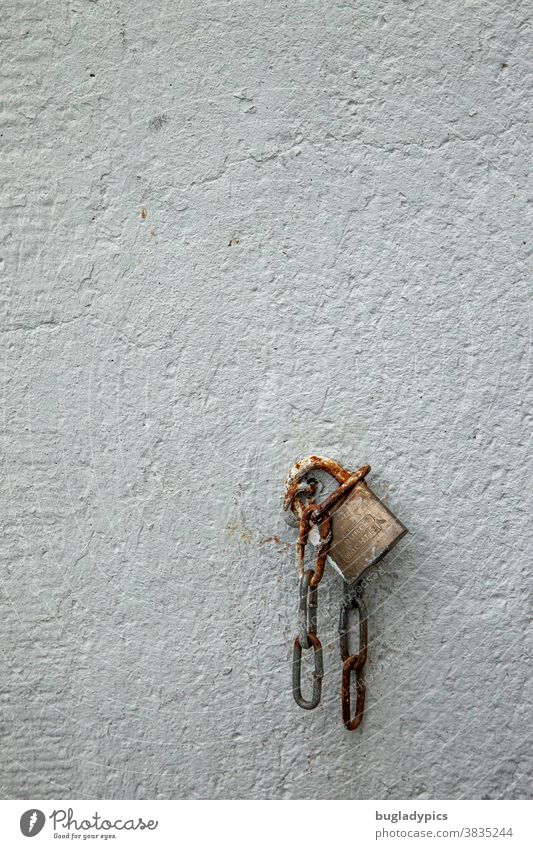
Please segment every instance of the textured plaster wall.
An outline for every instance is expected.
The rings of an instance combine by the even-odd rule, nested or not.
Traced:
[[[1,740],[0,792],[7,797],[514,797],[528,794],[527,716],[532,696],[527,674],[528,517],[526,440],[531,422],[526,404],[529,346],[526,122],[530,81],[528,3],[462,2],[191,2],[5,0],[2,4],[1,186],[3,469]],[[340,724],[340,664],[335,634],[341,580],[330,570],[321,587],[319,626],[327,664],[322,705],[312,714],[296,708],[290,690],[290,644],[296,629],[297,587],[289,545],[295,537],[279,511],[284,474],[297,455],[325,452],[353,467],[370,462],[370,483],[412,531],[377,570],[367,592],[371,636],[366,717],[362,731],[350,735]]]

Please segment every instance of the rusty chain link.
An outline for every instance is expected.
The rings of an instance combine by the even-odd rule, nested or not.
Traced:
[[[353,731],[359,726],[363,718],[366,689],[364,679],[364,667],[367,658],[368,638],[367,611],[362,598],[362,584],[348,585],[345,581],[343,589],[343,598],[341,604],[339,620],[339,640],[341,657],[343,661],[341,701],[343,723],[348,730]],[[358,653],[350,655],[349,648],[349,613],[354,610],[358,610],[359,628],[359,642]],[[352,672],[355,672],[356,696],[356,708],[354,718],[351,717],[351,682]]]

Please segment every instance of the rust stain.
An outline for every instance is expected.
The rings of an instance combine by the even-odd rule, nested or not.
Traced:
[[[142,207],[140,212],[140,216],[142,220],[144,220],[146,219],[148,214],[146,209],[143,207]]]
[[[232,541],[238,539],[246,544],[252,544],[253,540],[253,534],[242,522],[236,521],[227,524],[224,531],[225,540]]]
[[[267,538],[261,541],[259,544],[262,545],[269,543],[273,543],[278,546],[284,550],[290,550],[292,546],[290,542],[284,542],[276,535]]]

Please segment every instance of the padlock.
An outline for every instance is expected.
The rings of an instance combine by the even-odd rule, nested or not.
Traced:
[[[407,532],[406,528],[372,491],[364,481],[364,477],[370,470],[370,466],[364,466],[358,472],[360,479],[346,496],[328,511],[331,521],[332,536],[328,554],[329,561],[349,584],[359,579],[367,569],[382,559]],[[341,485],[337,493],[344,486],[349,486],[350,473],[333,460],[316,455],[312,455],[291,467],[286,483],[285,509],[292,507],[296,494],[315,470],[325,471]],[[320,543],[318,526],[313,525],[308,538],[315,547]]]
[[[332,563],[349,584],[359,579],[367,569],[381,560],[406,533],[407,529],[377,497],[364,481],[360,481],[346,498],[331,511],[332,537],[328,555]]]

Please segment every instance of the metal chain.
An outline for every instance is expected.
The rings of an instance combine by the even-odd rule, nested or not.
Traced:
[[[348,496],[354,487],[370,470],[370,466],[364,466],[355,473],[350,473],[335,465],[334,469],[323,467],[337,479],[339,486],[320,504],[313,502],[303,505],[299,498],[313,498],[316,492],[316,483],[296,481],[288,489],[285,499],[285,509],[292,509],[300,520],[299,533],[296,545],[296,565],[300,580],[299,621],[299,635],[295,638],[293,648],[292,685],[294,699],[301,708],[308,710],[316,708],[321,700],[323,672],[323,651],[317,632],[318,585],[322,578],[332,539],[331,510]],[[355,592],[346,583],[339,622],[341,655],[344,662],[342,677],[342,708],[343,722],[350,731],[357,728],[363,717],[365,690],[363,671],[367,649],[367,620],[366,609],[361,597],[362,589],[358,584]],[[308,701],[303,697],[301,687],[302,661],[302,650],[313,648],[314,665],[312,698]],[[353,608],[359,611],[359,651],[357,655],[349,656],[348,645],[348,614]],[[319,527],[320,543],[317,549],[315,570],[305,570],[305,552],[312,524]],[[355,670],[357,694],[356,713],[354,719],[350,719],[350,687],[352,670]]]
[[[367,610],[362,598],[363,589],[361,583],[349,585],[345,581],[343,589],[343,598],[341,604],[339,620],[339,640],[341,657],[343,661],[341,698],[343,723],[348,730],[353,731],[359,726],[363,718],[366,689],[364,679],[364,667],[367,658],[368,638]],[[359,628],[359,649],[357,654],[349,655],[349,613],[353,610],[358,610]],[[351,718],[351,682],[352,672],[355,672],[356,696],[356,703],[355,716]]]

